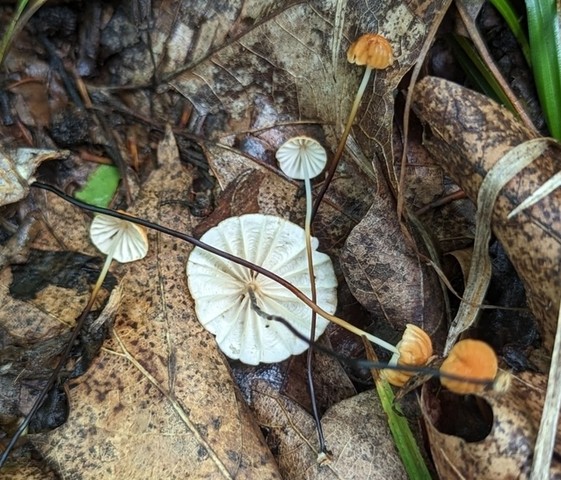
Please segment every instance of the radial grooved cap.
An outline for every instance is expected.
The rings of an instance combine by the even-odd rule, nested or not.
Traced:
[[[306,178],[311,179],[320,174],[325,167],[327,160],[327,153],[320,143],[310,137],[302,136],[292,137],[277,149],[276,156],[277,160],[282,171],[289,177],[301,180]]]
[[[252,308],[249,290],[253,291],[259,308],[269,314],[282,317],[307,338],[310,333],[311,309],[289,291],[269,278],[197,247],[190,254],[186,269],[189,289],[194,301],[198,320],[209,332],[213,333],[220,348],[229,357],[250,364],[279,362],[308,348],[308,344],[293,335],[282,323],[265,319]],[[305,248],[304,229],[282,218],[258,214],[250,214],[226,219],[200,237],[203,242],[259,265],[279,275],[310,297],[310,287]],[[319,243],[313,238],[313,259],[316,278],[317,304],[329,313],[335,312],[337,300],[336,292],[337,282],[330,258],[326,254],[315,251]],[[324,331],[328,324],[327,320],[317,317],[316,339]]]

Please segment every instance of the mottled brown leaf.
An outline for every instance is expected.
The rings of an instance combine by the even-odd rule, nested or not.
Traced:
[[[426,123],[426,145],[474,202],[482,180],[493,165],[512,148],[537,136],[522,125],[509,111],[483,96],[445,80],[427,77],[416,86],[414,107],[421,120]],[[557,317],[558,301],[561,296],[561,214],[559,208],[561,201],[561,190],[557,190],[524,212],[508,221],[507,216],[513,209],[561,169],[561,161],[557,152],[550,149],[506,185],[495,204],[493,219],[493,231],[501,242],[527,288],[529,305],[541,326],[545,348],[552,349]]]
[[[468,416],[466,408],[467,400],[457,396],[439,394],[427,384],[422,387],[421,408],[425,419],[433,457],[440,477],[448,479],[528,479],[532,463],[532,454],[540,421],[547,380],[545,375],[527,372],[513,378],[511,388],[504,394],[497,392],[486,392],[477,395],[479,406],[478,416],[487,412],[491,415],[478,421],[489,422],[488,432],[466,441],[463,437],[467,437],[478,419]],[[561,478],[561,465],[557,458],[560,452],[561,429],[558,430],[555,454],[550,472],[550,478]],[[445,409],[445,402],[457,402],[451,407]],[[460,430],[452,426],[457,417]],[[455,416],[449,413],[455,411]]]
[[[333,459],[319,466],[317,462],[316,434],[313,421],[310,415],[287,397],[280,395],[262,381],[255,384],[254,390],[259,393],[254,408],[257,416],[263,425],[267,425],[269,442],[273,448],[278,449],[279,468],[284,477],[296,480],[303,479],[343,479],[347,480],[392,479],[403,479],[407,478],[393,442],[382,408],[374,391],[364,392],[341,402],[329,409],[323,417],[322,422],[328,448],[333,451]]]
[[[395,216],[395,204],[391,201],[377,197],[368,213],[348,237],[341,258],[342,266],[353,295],[370,311],[374,313],[377,318],[384,319],[398,330],[403,330],[408,322],[414,324],[432,334],[441,326],[444,310],[441,290],[434,272],[421,261],[404,238],[398,220]]]
[[[151,244],[148,256],[142,261],[113,267],[123,284],[123,300],[115,322],[113,340],[99,356],[87,374],[71,385],[73,407],[68,423],[52,433],[32,438],[34,444],[57,468],[61,475],[85,478],[257,478],[277,478],[276,468],[232,380],[227,362],[217,349],[213,338],[197,321],[186,285],[185,266],[190,246],[177,240],[157,234],[149,234]],[[133,213],[184,231],[193,229],[189,214],[182,202],[191,178],[179,163],[173,136],[168,135],[159,150],[160,167],[151,175],[135,204]]]

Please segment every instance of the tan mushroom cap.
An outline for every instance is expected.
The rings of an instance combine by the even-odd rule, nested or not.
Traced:
[[[392,65],[394,61],[393,50],[389,42],[383,37],[377,34],[369,33],[361,36],[354,42],[352,43],[347,52],[347,58],[350,63],[354,63],[358,65],[364,65],[372,69],[384,69]]]
[[[397,365],[414,366],[423,367],[433,354],[432,341],[428,334],[420,328],[412,324],[407,324],[401,340],[396,346],[399,352],[399,356],[393,356],[392,361],[397,357]],[[390,384],[400,387],[404,385],[414,374],[414,372],[410,372],[395,370],[382,370],[382,375]]]
[[[493,349],[486,343],[482,341],[471,339],[462,340],[455,344],[441,366],[440,371],[446,373],[467,378],[464,380],[457,380],[444,377],[441,378],[441,384],[453,392],[460,394],[466,394],[479,392],[485,389],[485,384],[469,382],[468,379],[473,379],[483,381],[493,381],[497,375],[498,369],[498,362],[497,357]]]
[[[148,251],[148,241],[146,231],[142,226],[132,223],[128,221],[102,214],[97,214],[93,220],[90,229],[90,238],[93,244],[103,253],[107,255],[113,254],[113,258],[121,263],[125,263],[135,261],[144,258]]]
[[[290,292],[272,280],[251,270],[212,254],[197,247],[191,253],[186,267],[189,290],[195,302],[195,309],[199,322],[214,335],[221,350],[229,357],[251,365],[281,361],[292,355],[300,354],[308,348],[308,344],[296,337],[280,322],[267,320],[257,314],[252,307],[248,292],[250,288],[255,294],[258,306],[268,314],[281,316],[303,335],[309,336],[311,309]],[[200,237],[203,242],[262,266],[287,280],[310,297],[310,283],[308,274],[304,232],[302,228],[282,218],[259,214],[251,214],[226,219]],[[316,278],[317,304],[330,313],[335,312],[337,300],[337,282],[330,258],[325,254],[316,251],[318,244],[317,239],[313,239],[313,259]],[[317,321],[316,338],[320,336],[328,325],[328,321],[318,316]]]
[[[321,144],[314,139],[306,136],[298,136],[290,139],[280,146],[276,153],[277,160],[282,171],[289,177],[302,180],[307,178],[312,179],[321,173],[327,162],[327,153]]]

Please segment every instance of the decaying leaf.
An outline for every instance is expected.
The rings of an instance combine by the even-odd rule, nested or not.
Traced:
[[[414,107],[418,115],[427,126],[426,145],[433,154],[446,168],[471,199],[475,201],[483,179],[492,166],[512,148],[530,139],[535,138],[535,134],[522,126],[510,112],[482,95],[443,80],[427,77],[416,86]],[[495,204],[493,216],[493,231],[504,247],[527,288],[529,304],[542,329],[544,344],[549,351],[552,347],[557,319],[558,300],[561,296],[561,216],[559,208],[561,201],[561,189],[556,191],[509,221],[507,217],[513,209],[561,169],[561,161],[557,153],[548,150],[506,185]]]
[[[321,420],[329,449],[334,453],[332,460],[321,465],[317,465],[316,434],[313,421],[310,415],[288,398],[281,395],[261,380],[254,385],[255,392],[259,392],[254,409],[260,421],[268,430],[269,443],[273,449],[278,449],[277,459],[283,477],[293,479],[343,479],[347,480],[398,479],[407,478],[393,442],[379,399],[374,391],[365,392],[340,402],[327,411]]]
[[[383,318],[398,330],[404,330],[407,323],[414,324],[433,335],[442,323],[444,310],[441,290],[434,272],[421,261],[404,238],[398,220],[395,216],[395,205],[391,200],[377,197],[368,213],[348,237],[341,255],[341,264],[352,293],[365,307],[379,318]]]
[[[28,253],[30,243],[32,242],[38,233],[40,225],[35,214],[31,214],[26,216],[26,217],[18,228],[17,232],[6,242],[5,242],[0,251],[0,271],[7,265],[11,263],[20,263],[24,261]]]
[[[67,422],[54,432],[32,437],[33,444],[65,476],[79,475],[83,478],[142,478],[151,477],[174,478],[277,478],[276,467],[232,380],[227,362],[217,349],[213,337],[197,322],[184,275],[185,264],[190,247],[184,243],[166,236],[150,234],[150,249],[147,257],[140,261],[115,267],[115,274],[123,279],[123,296],[119,312],[116,316],[112,342],[102,351],[86,374],[71,385],[73,408]],[[192,230],[190,216],[181,202],[192,179],[180,165],[173,136],[169,132],[159,149],[160,166],[145,184],[132,213],[184,231]]]
[[[494,391],[484,392],[468,398],[454,395],[426,384],[422,387],[421,406],[428,432],[432,453],[440,478],[451,479],[499,479],[514,478],[525,479],[529,478],[533,457],[533,451],[542,411],[547,379],[545,375],[526,372],[512,379],[510,389],[504,393]],[[557,457],[561,452],[561,428],[558,428],[556,447],[552,465],[550,471],[550,478],[561,478],[561,465]]]
[[[43,162],[49,160],[55,160],[68,157],[69,152],[65,151],[57,151],[40,149],[22,148],[10,152],[0,147],[0,206],[16,202],[26,196],[28,192],[28,184],[34,181],[33,175],[38,166]]]
[[[33,250],[25,264],[3,269],[0,275],[0,366],[0,413],[1,423],[0,439],[5,440],[13,435],[23,417],[28,414],[41,392],[46,386],[68,343],[76,319],[83,309],[88,293],[88,277],[91,272],[93,258],[73,252],[45,252]],[[78,378],[89,366],[101,347],[119,302],[119,289],[113,289],[109,300],[104,293],[94,307],[96,315],[88,317],[73,344],[73,348],[53,387],[48,389],[46,401],[31,418],[25,433],[33,434],[54,429],[67,420],[69,404],[65,388],[68,378]],[[13,464],[8,463],[8,468],[14,472],[17,461]],[[106,285],[114,285],[114,280]]]

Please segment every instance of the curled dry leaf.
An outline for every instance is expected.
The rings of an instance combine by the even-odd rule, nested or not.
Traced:
[[[462,479],[505,479],[509,478],[528,479],[532,464],[533,452],[545,395],[547,377],[541,374],[526,372],[512,379],[510,387],[506,393],[487,391],[471,397],[477,410],[476,416],[483,414],[481,431],[467,441],[458,434],[460,428],[464,437],[472,434],[472,427],[476,422],[473,417],[467,417],[468,413],[465,409],[466,401],[460,397],[432,388],[429,383],[423,386],[421,398],[421,408],[426,424],[433,457],[440,478],[449,480]],[[551,478],[561,478],[561,464],[558,460],[561,450],[561,429],[558,428],[556,447],[553,461],[550,471]],[[453,417],[458,419],[457,427],[452,426]],[[443,413],[448,409],[448,413],[453,411],[455,415]]]
[[[22,148],[9,152],[0,147],[0,206],[13,203],[25,197],[28,191],[28,184],[34,181],[33,175],[38,166],[45,161],[66,158],[70,153],[66,151],[58,151],[26,148]]]
[[[508,151],[522,143],[535,138],[535,134],[526,128],[508,111],[486,97],[447,81],[426,76],[414,89],[414,110],[427,127],[425,137],[427,147],[474,202],[477,197],[480,186],[487,173]],[[561,294],[561,189],[556,190],[536,204],[509,220],[508,216],[513,209],[533,193],[550,178],[561,170],[561,158],[556,151],[549,149],[506,185],[495,204],[492,219],[493,231],[500,241],[525,284],[528,294],[528,302],[542,329],[544,344],[548,350],[552,348],[557,321],[558,302]]]

